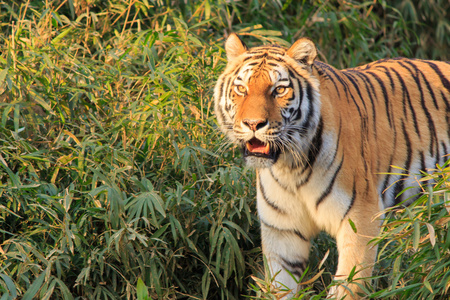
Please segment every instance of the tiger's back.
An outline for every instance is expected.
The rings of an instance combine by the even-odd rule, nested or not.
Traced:
[[[321,62],[315,63],[320,80],[322,103],[327,100],[331,103],[322,106],[322,110],[332,109],[335,122],[331,127],[338,128],[344,125],[344,136],[341,131],[342,144],[347,146],[342,150],[352,156],[360,155],[360,167],[364,167],[364,173],[371,173],[385,207],[397,204],[418,191],[412,190],[398,197],[396,196],[407,187],[418,184],[410,174],[419,174],[421,170],[433,168],[447,159],[443,156],[450,153],[450,64],[445,62],[400,58],[377,61],[363,66],[339,71]],[[359,149],[349,149],[352,144],[359,145]],[[402,168],[396,170],[392,166]],[[339,124],[340,120],[347,120]],[[398,174],[403,172],[404,176]],[[336,114],[340,115],[337,119]]]
[[[315,61],[317,53],[314,43],[308,39],[300,39],[289,48],[265,46],[248,49],[236,35],[231,35],[226,42],[228,65],[215,86],[215,111],[221,129],[233,142],[242,147],[246,164],[257,169],[257,204],[261,227],[263,252],[268,259],[272,274],[277,274],[276,281],[295,292],[299,286],[293,276],[300,277],[305,268],[309,253],[311,239],[323,230],[336,238],[339,256],[336,278],[345,279],[356,265],[359,271],[356,278],[370,276],[377,250],[367,243],[379,232],[380,221],[373,218],[384,208],[400,202],[415,193],[412,189],[398,197],[398,193],[415,182],[406,176],[443,163],[450,149],[450,64],[445,62],[414,60],[402,58],[381,60],[356,68],[338,70],[324,63]],[[358,286],[353,284],[330,291],[330,295],[340,297],[358,290]],[[402,175],[391,166],[403,167]],[[349,218],[356,227],[356,233],[350,225]]]

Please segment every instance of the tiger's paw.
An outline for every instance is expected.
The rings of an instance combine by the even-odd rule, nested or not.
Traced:
[[[347,286],[346,286],[342,284],[340,285],[332,286],[328,293],[327,298],[328,299],[343,300],[341,299],[350,300],[357,300],[362,298],[358,296],[358,295]]]

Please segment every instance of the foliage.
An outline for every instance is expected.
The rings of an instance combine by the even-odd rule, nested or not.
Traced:
[[[259,246],[259,232],[254,200],[254,173],[241,167],[238,150],[228,146],[217,132],[211,102],[214,84],[225,63],[222,46],[225,34],[233,30],[240,33],[248,43],[277,42],[286,45],[301,36],[313,37],[320,49],[320,58],[338,67],[352,66],[383,57],[400,55],[448,59],[448,35],[435,35],[420,23],[422,16],[410,20],[401,1],[388,5],[383,1],[355,2],[317,1],[172,1],[70,0],[22,1],[0,1],[1,36],[0,71],[0,291],[3,299],[115,298],[140,299],[236,299],[247,293],[264,297],[249,275],[263,273],[263,260]],[[314,246],[309,271],[306,275],[308,297],[319,297],[331,280],[335,251],[323,262],[323,254],[334,242],[322,235]],[[448,32],[442,10],[426,16],[441,26],[438,32]],[[425,35],[434,47],[416,50]],[[327,269],[320,280],[314,281],[318,269]],[[421,1],[413,6],[417,11],[424,5]]]
[[[450,226],[450,160],[442,166],[437,166],[437,169],[420,179],[424,192],[412,205],[400,208],[388,208],[382,232],[375,242],[381,246],[379,253],[380,258],[379,265],[381,266],[380,274],[384,276],[378,280],[378,291],[371,296],[383,299],[389,298],[402,299],[443,299],[448,298],[450,285]]]

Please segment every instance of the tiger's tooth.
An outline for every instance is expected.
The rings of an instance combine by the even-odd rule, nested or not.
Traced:
[[[267,154],[269,154],[270,150],[270,147],[268,143],[267,143],[265,147],[264,153]]]
[[[252,147],[250,142],[247,142],[246,145],[248,151],[251,152],[252,151]]]

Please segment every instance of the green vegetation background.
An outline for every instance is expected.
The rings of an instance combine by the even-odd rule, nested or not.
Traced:
[[[270,299],[276,297],[261,280],[264,266],[260,248],[258,222],[255,211],[254,173],[241,167],[239,150],[229,146],[218,131],[212,112],[213,85],[226,63],[223,48],[224,38],[231,32],[238,32],[248,45],[276,42],[286,46],[303,36],[312,37],[320,50],[319,59],[340,68],[354,66],[381,58],[400,56],[448,60],[450,41],[450,5],[447,0],[421,1],[400,0],[392,1],[268,1],[248,0],[244,1],[82,0],[0,1],[0,299],[240,299],[245,295]],[[371,297],[404,297],[393,293],[399,289],[404,295],[418,298],[446,294],[449,286],[448,223],[442,202],[447,200],[443,193],[425,197],[433,200],[419,204],[418,215],[408,211],[400,223],[393,223],[395,246],[385,245],[383,249],[393,250],[384,263],[385,275],[378,276],[375,285],[380,292]],[[320,264],[327,248],[334,246],[331,239],[323,235],[313,247],[310,268],[303,280],[312,279],[299,297],[320,298],[331,280],[336,253],[332,251],[324,265]],[[403,261],[413,262],[419,247],[428,250],[426,258],[417,258],[413,267]],[[445,169],[435,176],[448,180]],[[427,279],[432,270],[435,280]],[[316,277],[321,266],[325,271]]]

